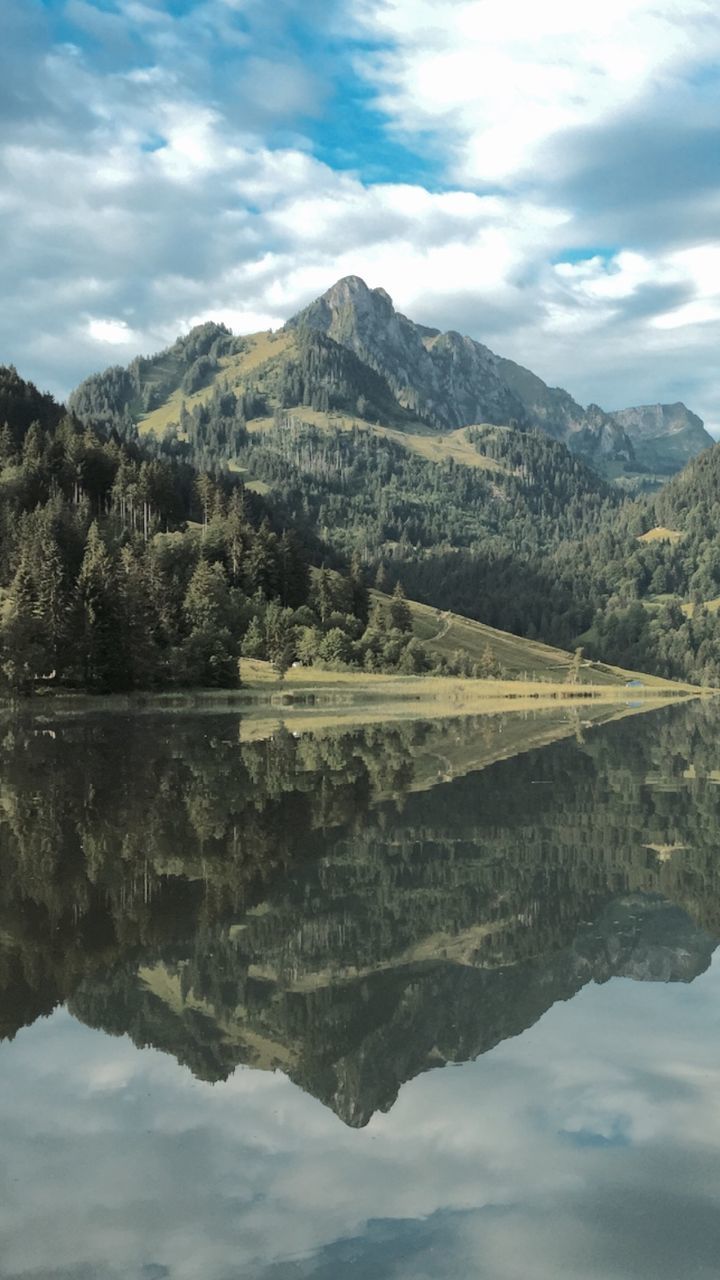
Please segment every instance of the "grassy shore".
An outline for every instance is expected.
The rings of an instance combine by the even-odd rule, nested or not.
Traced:
[[[472,679],[450,676],[408,676],[350,671],[331,671],[318,668],[292,667],[280,681],[269,663],[254,659],[242,659],[240,666],[245,695],[252,701],[278,697],[293,701],[309,697],[382,702],[413,700],[472,703],[536,700],[581,702],[601,699],[617,702],[627,699],[684,696],[697,696],[703,692],[699,687],[614,668],[606,668],[607,678],[593,682],[586,677],[575,684],[568,681],[567,676],[553,679],[549,674],[534,674],[525,679]]]
[[[526,679],[479,679],[448,676],[409,676],[351,671],[337,671],[295,666],[280,679],[269,662],[253,659],[240,659],[241,686],[235,690],[206,689],[103,695],[48,690],[28,700],[0,702],[0,707],[37,713],[63,711],[241,710],[252,715],[265,711],[302,713],[308,719],[331,711],[337,718],[345,712],[356,722],[360,709],[375,719],[482,713],[500,710],[534,710],[541,706],[640,705],[715,694],[713,690],[640,674],[635,684],[634,673],[615,668],[604,668],[609,678],[597,683],[584,682],[572,683],[567,678],[554,680],[545,673]]]

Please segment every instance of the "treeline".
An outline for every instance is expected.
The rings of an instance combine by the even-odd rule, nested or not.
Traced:
[[[592,622],[579,639],[590,656],[674,678],[715,686],[720,685],[720,617],[715,604],[720,594],[720,452],[715,447],[700,455],[656,494],[624,505],[610,523],[579,543],[561,546],[555,556],[559,571],[576,597],[585,594],[593,608]]]
[[[26,429],[14,407],[19,398],[22,414],[38,394],[9,370],[0,372],[7,421],[0,431],[0,671],[7,686],[23,694],[43,685],[109,691],[181,686],[232,687],[238,684],[238,660],[243,656],[270,659],[281,676],[293,661],[365,666],[369,670],[421,671],[430,666],[423,646],[413,639],[407,605],[399,592],[388,618],[379,611],[370,618],[367,587],[357,562],[348,575],[311,565],[311,552],[289,525],[274,528],[260,498],[249,501],[238,479],[228,473],[214,478],[171,455],[151,457],[137,444],[81,426],[72,415],[62,417],[47,403],[44,423],[35,418]]]
[[[114,366],[87,378],[70,396],[68,408],[83,424],[108,430],[113,429],[126,438],[135,438],[137,417],[156,409],[179,386],[188,395],[202,387],[218,371],[220,358],[242,349],[242,339],[234,337],[226,326],[212,321],[196,327],[166,350],[153,357],[136,357],[127,368]]]
[[[271,487],[274,508],[294,527],[321,534],[330,552],[341,558],[359,555],[373,583],[385,591],[399,580],[409,596],[507,630],[567,647],[593,622],[594,604],[586,585],[577,593],[570,570],[552,559],[559,545],[581,541],[613,519],[623,499],[561,445],[538,433],[489,428],[469,432],[477,450],[500,465],[493,469],[427,460],[393,440],[363,429],[323,429],[302,421],[301,412],[280,414],[274,425],[260,432],[233,431],[233,397],[227,391],[192,412],[199,430],[186,432],[188,443],[167,441],[164,447],[194,452],[207,463],[222,456],[223,441],[233,438],[233,455],[246,472]]]

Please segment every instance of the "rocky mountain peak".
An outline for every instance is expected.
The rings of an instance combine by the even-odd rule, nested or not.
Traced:
[[[632,407],[614,412],[612,417],[633,442],[638,460],[648,468],[672,472],[678,470],[693,457],[715,443],[706,430],[702,419],[680,401],[669,404],[659,403]]]
[[[360,276],[350,275],[340,280],[289,322],[287,327],[317,330],[352,352],[385,380],[401,406],[419,419],[440,430],[451,430],[481,422],[539,428],[601,468],[607,463],[639,464],[643,470],[676,470],[712,442],[699,419],[682,404],[646,406],[610,414],[593,404],[585,408],[562,388],[550,387],[525,367],[496,354],[476,340],[451,329],[445,333],[417,324],[396,310],[388,293],[382,287],[370,288]]]
[[[341,279],[311,304],[288,322],[287,328],[308,327],[321,330],[333,338],[337,332],[342,332],[345,343],[355,330],[383,324],[395,315],[392,299],[383,288],[370,289],[360,276],[351,275]]]

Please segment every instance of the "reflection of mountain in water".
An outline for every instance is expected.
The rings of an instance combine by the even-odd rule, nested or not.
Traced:
[[[141,720],[117,717],[9,731],[2,749],[2,915],[0,921],[0,1029],[6,1034],[67,999],[76,1017],[170,1052],[204,1079],[225,1078],[239,1063],[281,1068],[351,1124],[365,1124],[374,1110],[390,1107],[402,1082],[429,1067],[473,1057],[529,1026],[558,1000],[568,999],[586,983],[621,975],[650,981],[689,981],[707,967],[720,927],[720,875],[715,862],[718,790],[713,780],[718,715],[711,708],[683,706],[586,731],[586,738],[531,750],[474,772],[483,762],[505,754],[520,725],[510,717],[294,736],[283,732],[262,743],[240,742],[235,716]],[[540,741],[574,729],[559,712],[553,733],[541,717],[523,723],[525,739]],[[430,788],[432,777],[457,775]]]

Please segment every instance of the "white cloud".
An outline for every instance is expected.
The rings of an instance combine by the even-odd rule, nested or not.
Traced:
[[[715,7],[706,0],[612,0],[600,5],[582,5],[569,0],[546,0],[542,5],[520,0],[372,0],[360,10],[359,22],[369,36],[382,31],[392,47],[362,61],[363,71],[375,86],[379,103],[398,128],[411,135],[426,128],[439,129],[455,151],[454,175],[470,182],[503,182],[531,165],[541,144],[561,130],[598,123],[627,106],[662,79],[672,78],[687,62],[715,56],[720,49],[720,24]]]
[[[0,313],[0,355],[60,395],[104,362],[158,349],[200,318],[221,318],[237,331],[277,326],[343,274],[359,274],[388,290],[401,310],[425,323],[464,330],[576,395],[611,407],[648,400],[683,399],[710,421],[717,420],[716,329],[720,304],[720,250],[713,236],[683,231],[701,207],[710,215],[719,203],[711,193],[673,191],[677,206],[672,244],[629,244],[616,218],[603,240],[594,239],[594,212],[547,185],[543,159],[559,128],[622,120],[622,109],[644,89],[662,88],[665,114],[686,104],[681,69],[713,54],[720,22],[710,4],[614,0],[592,11],[557,0],[535,7],[512,0],[352,4],[346,26],[385,37],[384,51],[361,63],[390,115],[387,126],[401,139],[430,129],[443,143],[442,160],[457,177],[453,190],[429,190],[418,182],[364,183],[356,174],[336,172],[314,157],[307,141],[270,147],[263,136],[268,85],[282,62],[280,45],[251,44],[254,99],[234,99],[248,88],[240,75],[231,89],[206,82],[212,40],[220,31],[226,53],[254,15],[278,33],[292,0],[270,12],[257,4],[207,0],[175,19],[158,5],[119,9],[128,39],[144,39],[145,61],[118,58],[114,35],[112,68],[102,71],[77,47],[52,48],[43,60],[37,112],[0,143],[0,241],[7,300]],[[313,109],[323,94],[293,73],[287,83],[291,111]],[[79,0],[72,11],[103,38],[108,13]],[[506,183],[500,195],[472,191],[480,171]],[[621,246],[612,254],[582,247],[604,242]]]
[[[137,336],[129,327],[125,321],[96,319],[91,318],[87,324],[87,333],[92,341],[110,345],[122,345],[129,346],[137,341]]]

